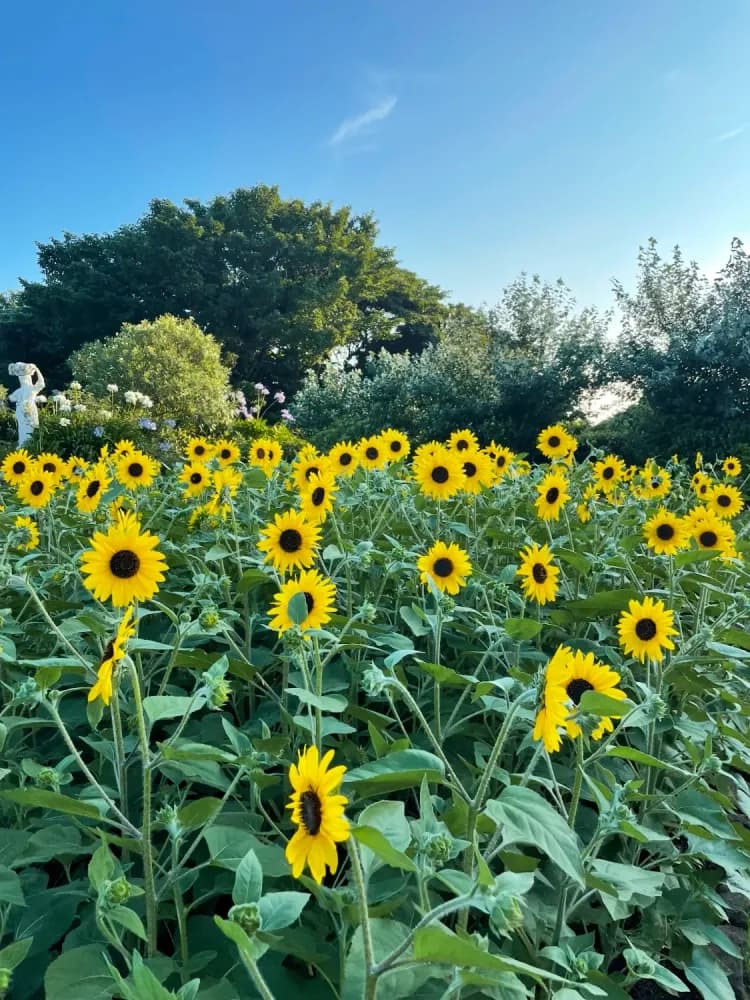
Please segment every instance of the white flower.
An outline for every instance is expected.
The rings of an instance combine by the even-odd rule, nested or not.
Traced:
[[[149,409],[153,407],[153,400],[149,396],[145,395],[141,395],[140,401],[142,406]]]
[[[286,400],[285,392],[281,391],[277,391],[274,395],[274,400],[280,404],[284,403]]]
[[[117,384],[108,384],[106,387],[107,392],[111,393],[113,394],[118,392],[119,388]]]
[[[254,389],[258,392],[262,393],[267,390],[263,383],[258,382],[254,384]]]
[[[68,418],[62,417],[59,419],[59,423],[61,427],[66,427],[70,425],[70,421]]]
[[[70,389],[76,391],[80,391],[82,388],[81,383],[77,381],[72,381],[70,384]]]
[[[75,404],[73,407],[74,410],[78,412],[85,412],[87,408],[86,405],[82,404]]]
[[[99,414],[101,418],[106,419],[108,419],[112,417],[112,411],[111,411],[107,409],[102,409]]]
[[[129,390],[124,393],[124,398],[126,403],[130,405],[135,405],[138,400],[138,396],[139,394],[131,390]]]
[[[60,396],[57,401],[61,412],[70,412],[72,406],[70,401],[66,397]]]
[[[38,403],[44,403],[47,401],[47,397],[41,394],[37,394],[34,400]]]

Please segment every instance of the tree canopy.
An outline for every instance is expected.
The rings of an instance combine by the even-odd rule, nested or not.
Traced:
[[[9,361],[26,354],[40,366],[51,383],[66,379],[65,361],[79,346],[114,334],[122,324],[154,319],[166,313],[189,317],[216,336],[226,352],[236,355],[234,374],[237,381],[266,381],[293,393],[309,367],[319,364],[333,346],[348,344],[361,351],[382,346],[421,348],[433,340],[443,311],[443,292],[399,265],[392,249],[377,245],[378,227],[372,215],[354,215],[349,208],[282,199],[276,187],[261,185],[243,188],[205,203],[187,199],[182,208],[165,199],[155,199],[143,217],[108,234],[65,235],[37,246],[43,281],[22,281],[20,291],[0,297],[0,357]]]

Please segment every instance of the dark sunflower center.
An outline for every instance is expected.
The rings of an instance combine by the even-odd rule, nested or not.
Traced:
[[[129,474],[132,478],[138,478],[142,476],[144,472],[144,466],[139,462],[133,462],[128,466],[128,470]]]
[[[307,611],[308,615],[311,613],[314,607],[315,603],[313,595],[309,592],[303,592],[307,607]]]
[[[288,528],[282,531],[279,537],[279,542],[280,546],[284,552],[291,553],[298,551],[302,543],[302,537],[298,529]]]
[[[635,626],[635,632],[638,638],[643,642],[647,642],[653,639],[657,634],[657,627],[654,621],[649,618],[643,618],[638,620]]]
[[[465,474],[467,478],[472,478],[476,476],[477,472],[477,466],[472,461],[466,461],[463,466]]]
[[[57,469],[56,465],[50,461],[44,463],[42,467],[44,471],[55,473]]]
[[[699,492],[701,495],[705,495],[708,489],[708,485],[706,484],[701,484],[699,487]]]
[[[367,459],[372,461],[378,458],[378,449],[373,446],[369,446],[366,450],[365,454]]]
[[[204,446],[198,443],[194,448],[194,453],[196,456],[200,456],[204,454],[206,450]]]
[[[260,446],[257,450],[257,457],[262,460],[265,458],[266,452],[264,448]]]
[[[30,491],[33,496],[38,496],[44,492],[44,483],[38,480],[34,480],[30,486]]]
[[[114,651],[114,640],[110,640],[107,644],[103,652],[101,661],[100,666],[108,660],[112,658]]]
[[[195,472],[191,474],[190,479],[191,484],[196,485],[201,483],[203,479],[203,475],[199,472]]]
[[[653,478],[651,481],[651,487],[652,489],[656,489],[660,486],[661,482],[661,480],[657,478]]]
[[[453,563],[451,559],[447,557],[440,557],[434,561],[433,566],[434,573],[438,576],[443,577],[449,577],[453,571]]]
[[[399,453],[402,449],[402,445],[401,441],[397,440],[392,440],[390,443],[390,450],[394,453]]]
[[[660,523],[656,529],[656,534],[659,539],[663,541],[670,541],[674,536],[675,532],[674,525],[667,523]]]
[[[497,457],[496,463],[499,468],[501,468],[505,465],[506,461],[506,457],[502,455],[501,455]]]
[[[311,495],[311,501],[314,506],[318,506],[322,505],[325,499],[326,493],[325,488],[318,486],[313,491]]]
[[[558,487],[552,487],[547,490],[545,497],[547,504],[554,504],[558,499],[560,491]]]
[[[114,553],[110,560],[110,569],[113,575],[121,579],[126,579],[131,578],[137,574],[140,567],[140,560],[137,554],[128,549],[122,549]]]
[[[535,582],[539,584],[542,584],[547,580],[548,574],[546,567],[540,563],[535,563],[532,568],[532,575]]]
[[[352,455],[347,452],[343,452],[339,458],[339,464],[344,467],[349,465],[352,461]]]
[[[315,466],[311,466],[306,470],[305,474],[305,478],[308,482],[313,475],[319,475],[319,468]]]
[[[322,808],[319,796],[313,790],[306,790],[301,794],[300,801],[300,808],[302,824],[309,835],[314,836],[319,833],[322,823]]]
[[[14,474],[19,475],[23,473],[26,469],[26,465],[23,461],[17,460],[13,465],[12,470]]]
[[[220,457],[225,460],[228,460],[232,454],[231,450],[227,448],[223,448],[220,453]]]
[[[717,545],[718,539],[717,533],[709,529],[704,531],[699,534],[699,541],[702,546],[706,548],[711,548]]]
[[[549,436],[548,443],[549,447],[554,448],[560,447],[561,442],[560,437],[556,435]]]
[[[86,491],[86,496],[89,498],[93,498],[99,492],[101,485],[99,480],[92,480],[88,485]]]
[[[593,685],[587,680],[580,678],[576,678],[567,685],[566,690],[568,697],[576,706],[580,704],[580,701],[584,693],[594,689]]]
[[[459,439],[456,444],[456,448],[458,451],[467,450],[469,447],[469,442],[465,439]]]
[[[731,497],[726,494],[720,494],[717,498],[717,502],[720,506],[725,507],[729,507],[731,504]]]
[[[607,479],[611,479],[614,475],[614,471],[615,471],[613,467],[606,467],[602,473],[602,478]]]
[[[448,469],[444,466],[437,466],[431,470],[431,477],[435,483],[442,484],[448,481],[449,477]]]

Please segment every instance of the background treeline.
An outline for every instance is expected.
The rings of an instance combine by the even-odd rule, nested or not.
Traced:
[[[43,370],[49,386],[64,386],[74,374],[70,357],[84,345],[113,336],[122,326],[169,315],[190,319],[216,339],[235,386],[251,394],[256,381],[285,391],[300,430],[323,447],[339,437],[356,437],[392,424],[419,440],[441,437],[460,425],[521,450],[530,450],[538,428],[557,419],[578,420],[581,438],[635,460],[700,449],[708,454],[741,449],[750,441],[750,261],[740,241],[733,241],[724,270],[712,281],[676,249],[668,260],[660,257],[654,240],[640,251],[634,290],[614,283],[614,313],[579,307],[566,287],[523,275],[504,290],[495,308],[476,309],[447,303],[445,292],[398,265],[393,249],[379,246],[377,225],[372,215],[353,215],[350,209],[281,198],[277,189],[261,185],[203,203],[189,199],[182,207],[156,199],[142,218],[107,235],[72,235],[37,246],[42,281],[21,281],[20,289],[0,296],[0,363],[32,359]],[[593,427],[581,425],[587,401],[600,392],[629,405],[623,413]],[[129,388],[139,388],[137,366]]]

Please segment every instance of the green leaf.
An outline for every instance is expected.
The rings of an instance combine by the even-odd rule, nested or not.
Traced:
[[[0,865],[0,902],[20,906],[24,906],[25,902],[20,880],[18,874],[4,865]]]
[[[262,843],[245,828],[227,826],[216,824],[204,831],[203,836],[207,846],[212,863],[235,871],[249,850],[254,850],[263,870],[264,876],[270,877],[280,877],[289,875],[289,865],[285,858],[283,849],[275,844],[267,845]]]
[[[296,921],[310,898],[310,894],[296,891],[283,891],[265,894],[260,900],[259,907],[262,923],[262,931],[269,932],[284,929]]]
[[[390,866],[406,871],[413,872],[417,871],[415,864],[407,855],[391,846],[383,834],[372,826],[358,826],[351,829],[352,835],[361,843],[368,847],[377,857]]]
[[[390,848],[398,854],[403,854],[410,844],[412,836],[408,820],[406,820],[404,802],[380,801],[369,804],[358,816],[358,826],[373,828],[384,837]],[[368,877],[381,866],[381,862],[390,863],[386,858],[380,857],[375,849],[370,847],[365,839],[361,842],[366,845],[361,852],[362,864],[365,873]]]
[[[260,899],[262,893],[263,877],[263,872],[254,850],[250,849],[241,860],[236,871],[234,885],[232,892],[232,898],[235,905],[256,902]]]
[[[407,625],[412,633],[418,637],[425,635],[431,632],[431,628],[429,624],[425,623],[423,619],[423,612],[416,606],[409,607],[403,604],[399,609],[399,614],[402,619]]]
[[[386,972],[377,979],[376,1000],[408,1000],[422,995],[421,986],[435,971],[429,966],[412,965]],[[365,960],[361,924],[353,934],[346,960],[342,987],[341,1000],[362,1000],[365,990]],[[374,962],[380,962],[407,938],[410,928],[394,919],[370,918],[370,925]],[[411,959],[411,948],[401,957],[406,960]]]
[[[103,844],[93,853],[88,866],[88,874],[89,880],[93,888],[98,891],[104,882],[111,879],[115,871],[116,866],[115,861],[107,846]]]
[[[618,700],[595,691],[585,691],[581,698],[578,707],[580,712],[597,716],[607,716],[618,718],[626,715],[635,705],[626,699]]]
[[[744,660],[750,658],[750,651],[734,646],[726,644],[722,642],[714,642],[710,641],[706,643],[706,648],[722,656],[731,659]]]
[[[183,696],[151,696],[144,698],[143,703],[144,710],[151,726],[158,721],[166,719],[181,718],[198,710],[205,705],[206,699],[204,693],[193,697]]]
[[[630,600],[639,600],[641,595],[631,587],[622,589],[601,591],[587,598],[565,602],[565,608],[582,614],[584,613],[611,614],[626,609]]]
[[[348,699],[341,695],[318,695],[305,689],[296,687],[290,687],[286,689],[287,693],[292,694],[297,697],[302,704],[306,704],[319,709],[325,712],[339,713],[345,710],[348,704]]]
[[[73,948],[65,951],[48,966],[44,979],[45,996],[57,1000],[111,1000],[116,990],[116,984],[111,975],[104,957],[106,953],[104,944],[98,944]]]
[[[251,939],[239,924],[224,919],[218,916],[214,916],[214,922],[219,929],[228,939],[234,943],[246,961],[256,962],[267,950],[269,946],[256,939]]]
[[[86,818],[100,820],[102,816],[98,809],[92,805],[62,794],[42,789],[28,788],[14,789],[0,792],[0,799],[18,804],[26,808],[44,808],[71,815]]]
[[[683,967],[687,978],[698,990],[705,1000],[735,1000],[735,992],[724,970],[717,960],[712,957],[707,948],[693,948],[691,961]]]
[[[538,981],[545,980],[564,983],[562,978],[537,967],[516,960],[508,956],[492,954],[482,949],[472,938],[459,936],[442,925],[433,924],[416,931],[413,947],[415,960],[461,967],[474,967],[527,975]]]
[[[265,572],[256,568],[251,568],[244,571],[237,585],[236,589],[238,594],[242,594],[247,593],[266,583],[272,583],[272,578]]]
[[[32,936],[12,942],[0,950],[0,968],[12,970],[23,962],[31,947],[33,940]]]
[[[392,753],[347,772],[343,781],[344,787],[353,787],[361,797],[419,786],[424,777],[431,782],[442,782],[444,778],[444,766],[440,759],[427,751],[412,749]]]
[[[216,797],[207,796],[190,802],[181,808],[178,813],[178,820],[183,830],[190,830],[198,828],[214,818],[222,807],[222,800]]]
[[[503,627],[507,635],[512,639],[518,641],[528,640],[538,635],[542,628],[542,623],[534,619],[526,618],[506,618],[503,623]]]
[[[427,674],[440,684],[464,687],[472,683],[476,683],[476,678],[462,675],[451,668],[438,664],[417,660],[417,665],[421,671]]]
[[[296,592],[288,603],[287,612],[289,617],[295,625],[301,625],[307,618],[309,611],[305,595],[300,592]]]
[[[125,906],[117,906],[107,911],[107,918],[119,924],[145,942],[147,939],[146,931],[140,918],[133,910]]]
[[[628,760],[659,769],[665,769],[669,766],[660,759],[634,748],[621,746],[623,747],[610,747],[606,752],[607,756]]]
[[[498,799],[487,801],[485,813],[502,827],[502,847],[519,843],[534,846],[549,857],[559,868],[580,885],[584,885],[583,870],[577,837],[560,814],[539,794],[528,788],[517,786],[509,786],[504,789]]]

